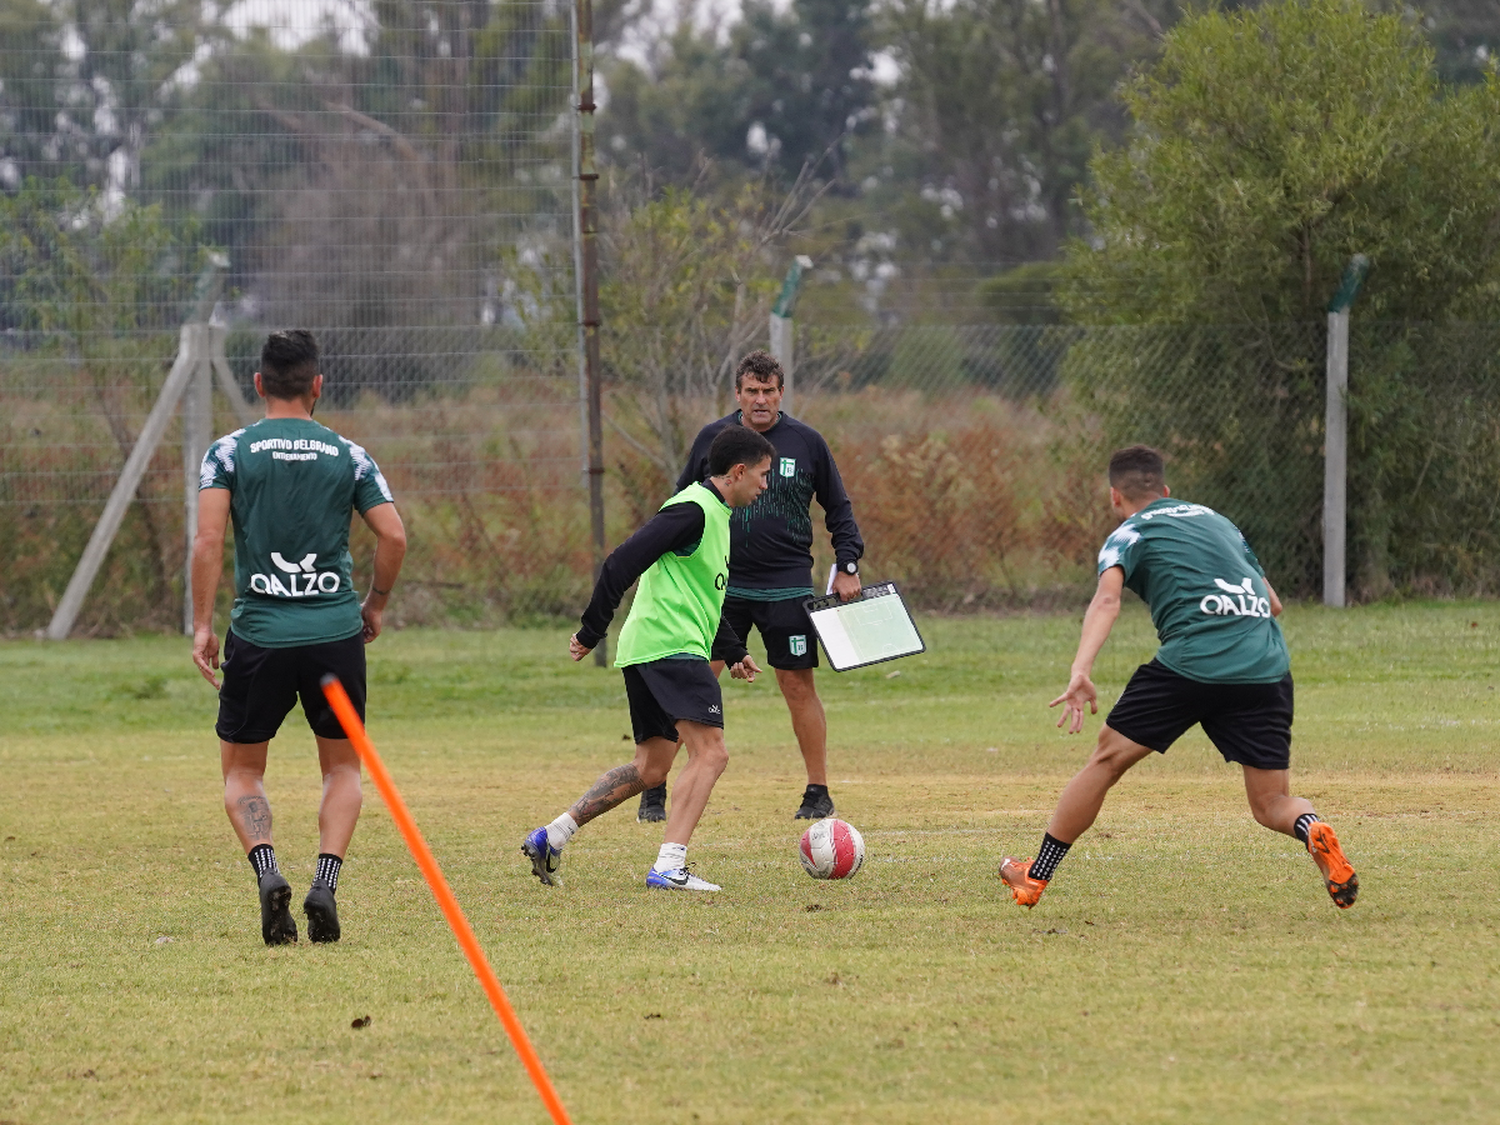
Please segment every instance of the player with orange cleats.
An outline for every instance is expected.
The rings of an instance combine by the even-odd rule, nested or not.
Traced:
[[[1153,660],[1136,671],[1102,728],[1092,758],[1064,789],[1035,859],[1005,858],[998,872],[1018,905],[1035,906],[1071,846],[1094,823],[1109,789],[1134,765],[1153,752],[1162,752],[1198,723],[1226,760],[1242,766],[1250,809],[1260,825],[1296,838],[1310,851],[1334,903],[1345,910],[1355,903],[1360,885],[1332,827],[1322,821],[1307,800],[1289,795],[1289,772],[1293,695],[1288,652],[1277,619],[1283,607],[1249,546],[1232,522],[1203,505],[1171,501],[1159,452],[1137,445],[1114,453],[1109,468],[1111,506],[1122,521],[1099,552],[1099,586],[1086,614],[1067,689],[1051,705],[1065,705],[1058,725],[1080,733],[1085,709],[1097,714],[1097,693],[1089,675],[1118,615],[1123,588],[1134,590],[1148,605],[1162,645]]]

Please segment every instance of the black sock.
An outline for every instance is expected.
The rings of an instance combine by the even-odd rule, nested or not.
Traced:
[[[269,844],[260,844],[251,849],[247,857],[255,873],[257,881],[267,872],[279,872],[273,846]]]
[[[314,882],[322,882],[328,885],[331,891],[336,893],[339,876],[343,862],[342,858],[330,853],[320,853],[317,858],[317,867]]]
[[[1028,871],[1028,876],[1033,879],[1046,881],[1051,879],[1057,867],[1070,849],[1071,844],[1059,841],[1049,834],[1044,834],[1044,838],[1038,854]]]
[[[1309,839],[1309,832],[1311,825],[1320,821],[1320,817],[1316,813],[1310,812],[1298,817],[1294,823],[1292,834],[1307,847]]]
[[[822,797],[828,795],[828,785],[808,783],[805,789],[804,797]]]

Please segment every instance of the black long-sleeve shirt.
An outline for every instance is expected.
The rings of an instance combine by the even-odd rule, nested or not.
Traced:
[[[705,530],[705,514],[697,503],[679,503],[664,508],[608,556],[603,565],[590,602],[583,614],[577,636],[580,643],[591,649],[602,641],[625,593],[659,558],[670,552],[689,556],[701,541]],[[742,640],[721,616],[711,651],[711,658],[735,665],[748,653]]]
[[[813,528],[809,504],[815,497],[822,508],[840,569],[862,557],[864,546],[847,493],[826,441],[815,429],[783,413],[764,435],[775,447],[768,488],[748,508],[736,509],[731,518],[731,548],[728,592],[764,598],[769,591],[791,596],[811,590]],[[727,425],[742,423],[740,410],[703,427],[696,437],[677,485],[679,490],[696,481],[708,479],[708,450],[715,436]]]

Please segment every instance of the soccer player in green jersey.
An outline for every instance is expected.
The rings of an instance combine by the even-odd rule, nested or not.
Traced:
[[[304,903],[310,941],[337,942],[341,933],[335,899],[341,867],[362,805],[360,761],[320,690],[324,674],[337,674],[362,718],[366,699],[364,645],[379,637],[384,609],[405,555],[405,532],[387,483],[366,450],[311,420],[323,383],[316,340],[303,329],[271,333],[263,349],[254,385],[265,401],[266,418],[215,441],[204,458],[200,481],[198,529],[193,549],[194,661],[204,677],[220,691],[218,721],[226,812],[256,876],[261,908],[262,936],[267,945],[296,942],[298,931],[290,913],[291,887],[279,870],[272,842],[272,815],[263,784],[269,743],[298,699],[316,739],[323,780],[316,873]],[[222,688],[215,674],[221,663],[212,615],[222,564],[226,526],[232,521],[235,546],[235,598],[224,643]],[[371,589],[362,603],[355,593],[348,542],[352,513],[358,512],[377,537]]]
[[[1034,907],[1067,851],[1095,821],[1109,789],[1134,765],[1153,751],[1162,753],[1193,725],[1199,723],[1226,761],[1241,764],[1250,810],[1259,824],[1303,842],[1320,870],[1329,894],[1341,909],[1354,905],[1359,883],[1331,826],[1321,821],[1308,800],[1290,795],[1289,772],[1293,695],[1288,653],[1278,621],[1282,606],[1249,545],[1231,521],[1203,505],[1171,501],[1159,452],[1137,445],[1114,453],[1109,463],[1110,505],[1123,522],[1108,538],[1098,558],[1098,589],[1087,611],[1067,688],[1050,706],[1065,705],[1058,726],[1081,732],[1085,707],[1097,714],[1097,693],[1089,674],[1118,616],[1122,589],[1129,587],[1148,604],[1161,644],[1154,660],[1138,669],[1102,727],[1091,759],[1063,790],[1035,860],[1004,859],[999,872],[1019,905]]]
[[[766,488],[774,449],[768,440],[748,427],[726,427],[709,448],[709,480],[684,487],[605,561],[580,629],[570,639],[570,656],[578,662],[601,642],[626,589],[639,578],[639,588],[619,639],[616,666],[622,669],[636,747],[634,760],[605,772],[565,813],[526,836],[521,848],[542,884],[554,885],[563,847],[582,825],[665,779],[681,743],[689,758],[674,784],[663,844],[645,879],[646,886],[666,890],[718,891],[722,889],[687,870],[686,850],[715,783],[729,762],[723,736],[722,691],[709,659],[730,664],[732,677],[752,681],[760,670],[723,616],[730,552],[729,510],[749,506]]]

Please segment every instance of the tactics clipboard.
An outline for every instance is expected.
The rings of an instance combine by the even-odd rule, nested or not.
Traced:
[[[804,604],[833,669],[840,672],[924,652],[925,645],[894,581],[862,587],[858,596],[846,603],[835,594],[811,599]]]

